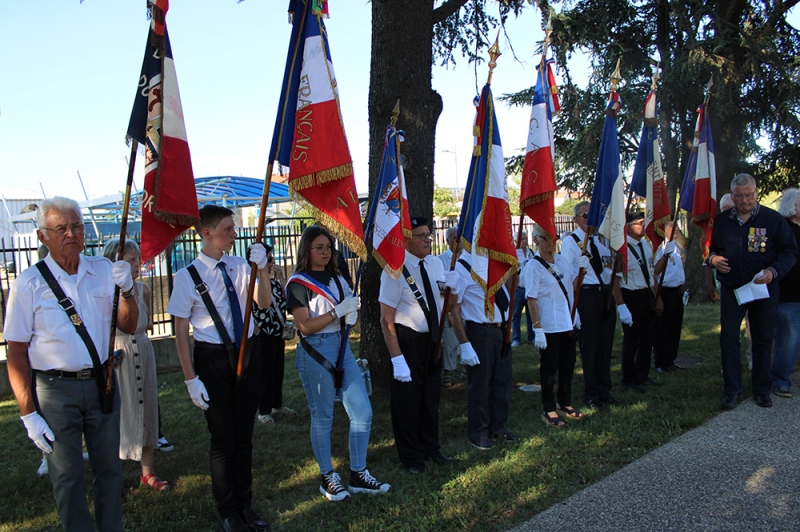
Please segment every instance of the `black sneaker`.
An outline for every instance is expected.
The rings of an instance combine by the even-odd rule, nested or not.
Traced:
[[[169,442],[164,437],[158,438],[157,444],[153,447],[163,452],[168,452],[174,450],[174,445]]]
[[[477,441],[470,439],[472,446],[480,450],[489,450],[494,446],[494,442],[486,435],[482,434]]]
[[[497,439],[501,438],[507,442],[513,442],[517,440],[517,436],[512,432],[504,428],[501,431],[491,434],[492,439]]]
[[[334,471],[329,472],[331,473],[321,475],[321,480],[319,489],[320,493],[330,501],[334,502],[343,500],[350,497],[350,493],[346,490],[342,484],[340,475]]]
[[[369,473],[368,469],[364,469],[362,472],[356,472],[351,470],[348,489],[349,492],[354,494],[359,493],[365,493],[372,494],[385,493],[389,491],[391,487],[389,484],[380,482]]]
[[[773,402],[771,397],[768,393],[763,395],[755,395],[754,400],[758,406],[765,408],[769,408],[773,406]]]

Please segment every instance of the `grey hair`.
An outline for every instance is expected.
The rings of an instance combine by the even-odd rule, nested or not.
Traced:
[[[740,173],[734,177],[731,183],[731,191],[734,187],[741,186],[746,186],[752,184],[757,187],[757,183],[755,179],[752,175],[744,173]]]
[[[83,221],[83,216],[81,208],[77,201],[64,197],[56,196],[54,197],[43,201],[36,212],[36,221],[39,228],[45,227],[46,223],[46,217],[51,209],[72,210],[78,215],[82,224]]]
[[[457,227],[453,226],[452,226],[446,230],[445,237],[446,240],[450,240],[451,238],[455,238],[457,233]]]
[[[730,208],[734,207],[733,197],[731,193],[726,193],[721,197],[719,204],[720,210],[724,211]]]
[[[114,238],[108,240],[105,244],[103,252],[104,257],[108,258],[113,262],[117,260],[119,245],[119,238]],[[140,254],[140,249],[138,245],[135,241],[126,238],[124,245],[124,249],[123,256],[134,251]]]
[[[538,223],[534,225],[532,231],[532,235],[535,239],[537,237],[541,238],[550,239],[549,235],[546,232]]]
[[[590,201],[583,200],[576,204],[573,208],[574,216],[578,216],[579,211],[585,206],[590,206]]]
[[[786,218],[791,218],[798,214],[797,211],[797,201],[800,196],[800,189],[796,188],[790,188],[783,191],[779,209],[779,213]]]

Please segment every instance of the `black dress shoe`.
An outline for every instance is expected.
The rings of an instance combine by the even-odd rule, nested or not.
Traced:
[[[252,509],[249,508],[242,511],[241,514],[242,519],[251,530],[255,530],[257,532],[270,532],[270,525],[265,521],[258,516]]]
[[[621,399],[616,398],[612,396],[607,396],[609,397],[601,397],[599,400],[602,405],[624,405],[625,401]]]
[[[655,386],[661,386],[664,384],[656,381],[651,378],[648,377],[647,380],[643,383],[641,384],[645,384]]]
[[[427,457],[426,460],[433,462],[440,465],[454,464],[461,461],[455,458],[446,456],[440,454]]]
[[[591,408],[599,409],[603,406],[601,401],[598,399],[591,398],[593,399],[587,399],[584,403],[586,407]]]
[[[644,389],[640,386],[639,385],[634,383],[629,383],[631,384],[624,384],[623,387],[633,392],[642,394],[645,393]]]
[[[769,394],[765,395],[755,395],[754,400],[758,406],[765,408],[769,408],[773,406],[773,402]]]
[[[502,438],[507,442],[513,442],[518,439],[517,435],[510,431],[506,429],[502,429],[501,431],[491,434],[491,437],[495,439]]]
[[[241,518],[238,514],[235,513],[225,518],[221,518],[218,523],[218,532],[249,532],[250,528]]]
[[[726,394],[722,401],[722,408],[730,410],[735,409],[738,403],[741,398],[741,394]]]

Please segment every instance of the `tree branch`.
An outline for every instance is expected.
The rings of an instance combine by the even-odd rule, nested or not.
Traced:
[[[433,11],[433,16],[432,18],[433,26],[441,22],[453,14],[466,4],[468,0],[449,0],[441,5]]]

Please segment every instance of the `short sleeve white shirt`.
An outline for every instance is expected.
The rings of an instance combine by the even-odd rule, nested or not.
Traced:
[[[452,262],[453,251],[448,248],[448,249],[437,256],[437,257],[443,264],[445,270],[449,270]]]
[[[671,254],[667,261],[666,268],[664,272],[664,277],[662,282],[662,286],[671,288],[675,288],[684,284],[685,280],[685,274],[680,249],[676,246],[675,252]],[[656,263],[663,257],[665,242],[659,247],[656,256]]]
[[[574,277],[573,268],[568,259],[562,255],[554,254],[554,264],[548,264],[560,277],[560,280],[566,290],[568,298],[566,298],[556,278],[537,260],[532,260],[527,263],[523,271],[523,276],[526,280],[526,298],[535,298],[538,310],[541,327],[545,333],[555,333],[569,331],[573,329],[571,313],[574,297],[573,283]]]
[[[595,234],[590,238],[597,248],[603,268],[601,276],[603,284],[607,285],[610,283],[612,263],[610,250],[602,243]],[[561,254],[567,258],[576,270],[577,268],[576,261],[583,252],[572,236],[568,236],[562,241]],[[583,281],[583,285],[598,285],[599,283],[594,269],[590,268],[585,274]],[[574,233],[582,244],[585,237],[585,233],[581,228],[576,228]],[[591,246],[587,240],[587,255],[591,254]]]
[[[77,371],[93,367],[93,363],[85,344],[78,334],[68,315],[59,305],[57,299],[36,267],[30,267],[21,273],[12,286],[10,291],[4,329],[4,340],[29,344],[28,357],[32,369],[42,371],[52,370]],[[91,336],[101,362],[107,361],[113,303],[114,285],[111,275],[112,263],[104,257],[92,257],[81,255],[77,274],[71,277],[49,255],[44,260],[65,293],[69,297]]]
[[[463,320],[479,323],[501,323],[504,318],[508,319],[508,310],[503,314],[497,305],[495,296],[494,311],[494,315],[492,319],[488,318],[484,311],[485,291],[472,278],[471,272],[466,269],[461,263],[462,259],[469,264],[471,258],[470,254],[463,251],[457,263],[455,271],[459,273],[461,286],[458,298],[458,302]],[[505,286],[501,289],[505,290]]]
[[[621,289],[636,290],[652,287],[654,282],[653,259],[653,254],[651,245],[644,237],[638,242],[629,236],[627,238],[628,256],[627,279],[619,272]],[[648,283],[644,275],[643,270],[634,254],[631,250],[633,248],[642,261],[642,265],[648,269],[650,282]],[[644,251],[644,256],[642,256],[642,250],[639,246],[640,242]]]
[[[384,271],[381,275],[381,283],[379,295],[379,302],[396,309],[395,322],[413,329],[418,332],[429,332],[427,319],[404,276],[394,279]],[[435,312],[437,324],[443,308],[443,299],[437,283],[444,283],[444,267],[440,258],[429,255],[422,260],[406,251],[405,265],[412,277],[427,306]],[[429,278],[435,301],[433,306],[427,299],[421,274],[420,260],[424,262],[425,268]]]
[[[229,255],[222,255],[220,262],[201,252],[193,263],[198,273],[207,286],[209,294],[231,339],[236,342],[230,305],[221,271],[217,267],[218,262],[223,263],[235,289],[243,317],[244,317],[251,268],[248,262],[243,258]],[[168,305],[167,312],[176,317],[189,318],[195,340],[216,344],[223,343],[201,297],[195,288],[195,284],[185,267],[176,273],[174,280],[174,289]],[[252,336],[254,331],[254,320],[250,319],[248,337]]]

